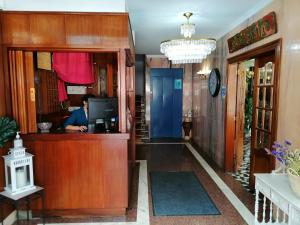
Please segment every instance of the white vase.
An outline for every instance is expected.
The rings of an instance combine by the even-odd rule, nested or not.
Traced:
[[[295,194],[300,198],[300,176],[297,176],[293,174],[293,170],[290,168],[288,168],[287,171],[288,176],[290,184],[291,187]]]

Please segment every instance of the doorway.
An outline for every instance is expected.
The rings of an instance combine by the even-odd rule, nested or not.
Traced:
[[[237,90],[236,97],[236,137],[234,161],[234,170],[232,176],[237,180],[249,191],[250,162],[251,148],[251,133],[253,113],[253,105],[254,77],[254,73],[255,59],[251,59],[238,63],[236,90]]]
[[[182,138],[182,89],[183,83],[182,79],[183,75],[183,69],[179,68],[173,69],[163,68],[151,69],[151,94],[152,92],[151,101],[151,121],[150,138]]]
[[[246,149],[250,147],[250,163],[245,172],[249,174],[248,178],[249,184],[243,184],[253,190],[255,182],[253,173],[271,172],[275,166],[275,162],[273,158],[266,154],[264,148],[270,148],[272,144],[276,139],[277,127],[278,87],[279,74],[280,68],[280,59],[281,39],[241,55],[228,60],[228,87],[226,116],[225,139],[226,144],[225,155],[225,171],[234,173],[244,169],[244,162],[247,155]]]

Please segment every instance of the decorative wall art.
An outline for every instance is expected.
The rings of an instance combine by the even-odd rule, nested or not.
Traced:
[[[251,25],[232,37],[228,39],[228,42],[229,52],[232,53],[247,46],[259,41],[263,39],[276,33],[277,33],[277,29],[276,16],[275,12],[270,13]]]

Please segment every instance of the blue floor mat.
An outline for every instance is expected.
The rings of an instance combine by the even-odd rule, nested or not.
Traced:
[[[193,172],[150,172],[151,182],[151,189],[153,205],[154,215],[157,216],[174,216],[197,215],[220,215],[220,213],[197,178]]]

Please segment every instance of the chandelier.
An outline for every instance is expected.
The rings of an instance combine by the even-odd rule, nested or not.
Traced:
[[[183,14],[187,19],[187,23],[181,25],[181,34],[185,37],[180,39],[174,39],[161,42],[160,46],[160,50],[168,59],[172,61],[173,64],[196,63],[201,63],[203,59],[205,59],[216,47],[216,40],[209,38],[201,38],[197,39],[191,37],[195,32],[195,24],[190,24],[189,19],[193,14],[189,12]]]

